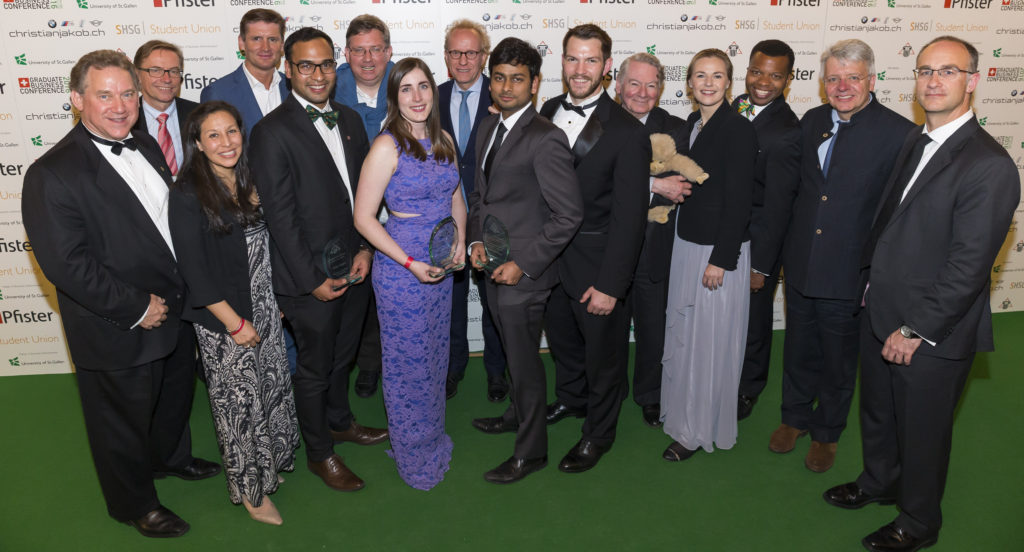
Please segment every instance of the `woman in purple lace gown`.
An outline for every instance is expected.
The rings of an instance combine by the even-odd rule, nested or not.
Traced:
[[[440,127],[436,85],[426,64],[417,58],[405,58],[392,68],[387,85],[388,113],[381,134],[376,138],[364,163],[357,190],[354,221],[358,230],[377,250],[373,265],[372,281],[377,300],[383,355],[383,390],[392,447],[390,453],[404,482],[417,489],[428,490],[441,481],[451,459],[452,441],[445,431],[445,382],[449,353],[451,281],[429,264],[428,242],[435,224],[452,215],[458,228],[455,263],[463,263],[466,208],[459,186],[454,142]],[[385,227],[379,223],[376,214],[383,199],[390,215]]]

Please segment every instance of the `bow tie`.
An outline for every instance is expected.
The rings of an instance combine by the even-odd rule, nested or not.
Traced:
[[[567,111],[572,111],[577,113],[581,116],[586,117],[585,110],[589,109],[597,105],[600,100],[600,98],[592,102],[583,106],[577,106],[565,100],[564,99],[560,101],[563,109]]]
[[[111,147],[111,152],[115,155],[120,155],[124,147],[134,151],[137,150],[137,144],[135,139],[129,136],[122,141],[112,141],[101,138],[91,133],[87,133],[93,141]]]
[[[307,105],[305,109],[311,120],[315,123],[318,118],[322,118],[328,129],[332,130],[337,125],[339,117],[339,112],[334,110],[325,112],[322,112],[316,109],[311,105]]]

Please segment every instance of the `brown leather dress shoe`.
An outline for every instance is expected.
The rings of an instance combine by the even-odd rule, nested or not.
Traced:
[[[388,439],[388,430],[385,428],[371,428],[362,426],[356,422],[352,422],[350,428],[344,431],[340,431],[330,430],[331,435],[334,443],[351,442],[361,445],[373,445],[381,443]]]
[[[809,433],[806,429],[798,429],[783,423],[771,434],[769,445],[770,450],[777,453],[787,453],[793,450],[797,439]]]
[[[331,456],[320,462],[307,461],[307,465],[311,472],[318,476],[330,487],[336,490],[347,492],[361,490],[365,485],[364,481],[356,475],[345,465],[340,457],[333,453]]]
[[[897,500],[893,497],[883,496],[873,496],[863,491],[856,482],[851,482],[833,487],[827,490],[823,495],[824,500],[828,503],[835,506],[846,509],[858,509],[868,504],[877,502],[884,505],[888,505],[895,504]]]
[[[894,523],[889,523],[862,539],[862,545],[868,550],[874,552],[913,552],[934,545],[937,541],[937,535],[920,538],[909,535],[905,530]]]
[[[126,522],[144,536],[154,538],[168,538],[179,537],[187,533],[190,528],[189,524],[168,509],[163,506],[159,506],[140,518]]]
[[[834,464],[837,448],[837,443],[825,443],[813,440],[805,458],[805,466],[811,471],[818,473],[823,473],[829,470]]]

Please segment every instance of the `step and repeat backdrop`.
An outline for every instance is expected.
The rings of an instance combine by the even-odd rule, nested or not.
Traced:
[[[1024,166],[1024,0],[2,0],[0,59],[0,375],[58,373],[71,371],[53,288],[40,271],[22,225],[20,209],[22,182],[27,167],[76,123],[68,92],[69,71],[81,53],[102,48],[119,49],[131,57],[140,44],[156,38],[179,44],[186,55],[181,96],[197,101],[203,87],[236,68],[243,56],[237,49],[238,22],[246,10],[259,6],[276,10],[287,18],[288,33],[304,25],[319,28],[332,36],[340,60],[347,24],[356,15],[370,12],[384,19],[391,29],[394,59],[417,55],[429,64],[439,82],[447,78],[442,52],[444,28],[456,18],[470,18],[487,27],[493,45],[506,36],[516,36],[534,43],[545,60],[538,103],[562,92],[559,58],[565,29],[590,21],[603,27],[613,37],[614,79],[619,61],[636,52],[656,54],[666,66],[666,82],[660,105],[683,118],[692,110],[684,82],[687,64],[694,53],[706,47],[719,47],[731,56],[736,69],[733,94],[741,93],[750,48],[758,41],[770,37],[787,41],[796,52],[794,79],[787,97],[798,115],[822,103],[819,54],[824,46],[842,38],[861,38],[876,51],[877,100],[919,123],[924,121],[915,103],[912,70],[919,47],[940,34],[953,34],[973,42],[980,51],[982,79],[973,103],[981,124],[1008,150],[1020,169]],[[996,312],[1024,309],[1024,237],[1016,234],[1020,210],[992,273],[992,308]],[[471,312],[471,348],[480,351],[479,306],[473,289]],[[776,297],[776,324],[782,326],[782,298]]]

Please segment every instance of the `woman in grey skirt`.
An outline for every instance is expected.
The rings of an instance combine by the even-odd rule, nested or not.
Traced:
[[[751,210],[757,142],[752,124],[730,106],[727,97],[732,80],[732,66],[728,56],[717,48],[700,51],[688,66],[687,83],[698,109],[689,118],[689,155],[711,176],[679,206],[669,281],[661,403],[664,432],[674,440],[662,454],[667,461],[686,460],[701,447],[710,452],[715,447],[730,449],[736,441],[736,403],[747,329],[750,266],[748,226]]]

